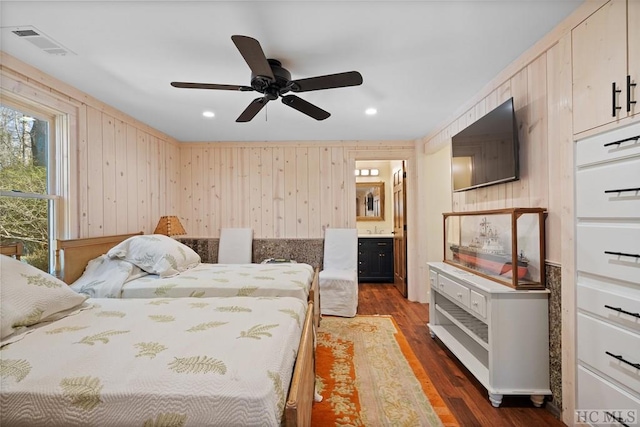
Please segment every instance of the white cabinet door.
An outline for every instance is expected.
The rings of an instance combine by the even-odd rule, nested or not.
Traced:
[[[612,85],[615,81],[616,88],[623,91],[616,94],[616,102],[619,107],[624,100],[627,70],[626,0],[612,0],[572,30],[573,72],[573,103],[574,133],[579,133],[617,120],[627,115],[625,109],[619,110],[613,115],[612,94]]]
[[[631,110],[629,114],[634,115],[640,113],[640,23],[640,1],[636,0],[628,0],[628,73],[632,82],[636,82],[636,86],[630,89],[630,95],[631,99],[637,102],[630,106]]]

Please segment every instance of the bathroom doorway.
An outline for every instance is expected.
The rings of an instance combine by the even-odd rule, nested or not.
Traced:
[[[356,222],[359,235],[373,237],[389,238],[389,244],[393,244],[393,274],[388,282],[393,282],[400,293],[406,298],[407,294],[407,225],[406,216],[407,208],[406,175],[405,160],[355,160],[356,202]],[[381,213],[370,218],[367,214],[369,205],[374,209],[380,203]]]

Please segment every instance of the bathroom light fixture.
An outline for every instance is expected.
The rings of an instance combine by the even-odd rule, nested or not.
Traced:
[[[215,115],[215,113],[211,111],[205,111],[201,114],[205,117],[208,118],[213,118]]]
[[[365,114],[368,115],[373,115],[377,114],[377,109],[373,108],[368,108],[365,110]]]
[[[355,169],[354,172],[355,176],[379,176],[379,169]]]

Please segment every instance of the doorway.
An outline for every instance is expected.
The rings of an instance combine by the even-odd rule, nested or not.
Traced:
[[[404,160],[355,160],[356,206],[356,223],[360,240],[359,258],[360,266],[367,266],[362,273],[367,277],[380,277],[380,281],[393,283],[403,297],[407,297],[407,220],[406,168]],[[372,218],[358,215],[358,212],[366,211],[366,190],[376,187],[380,193],[380,200],[384,201],[381,214]],[[378,248],[378,253],[372,255],[368,253],[374,237],[377,245],[389,245],[388,249],[384,248]],[[368,271],[373,263],[379,271],[374,274]],[[358,188],[365,191],[364,196],[359,197]],[[373,191],[374,203],[378,199]],[[362,198],[364,207],[359,206]]]

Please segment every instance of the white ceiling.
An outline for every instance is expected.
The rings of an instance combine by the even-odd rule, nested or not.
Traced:
[[[181,141],[244,141],[411,140],[427,135],[502,70],[579,6],[582,0],[299,1],[6,1],[0,1],[0,49]],[[362,86],[301,93],[300,97],[332,113],[324,122],[315,120],[277,101],[271,102],[250,123],[235,123],[236,118],[259,93],[172,88],[171,80],[240,85],[250,85],[250,69],[231,40],[233,34],[256,37],[267,57],[280,60],[296,79],[356,70],[363,74]],[[31,26],[73,53],[62,56],[49,54],[10,32],[16,28]],[[376,116],[366,116],[363,111],[371,106],[379,110]],[[204,109],[216,112],[213,120],[202,117]]]

